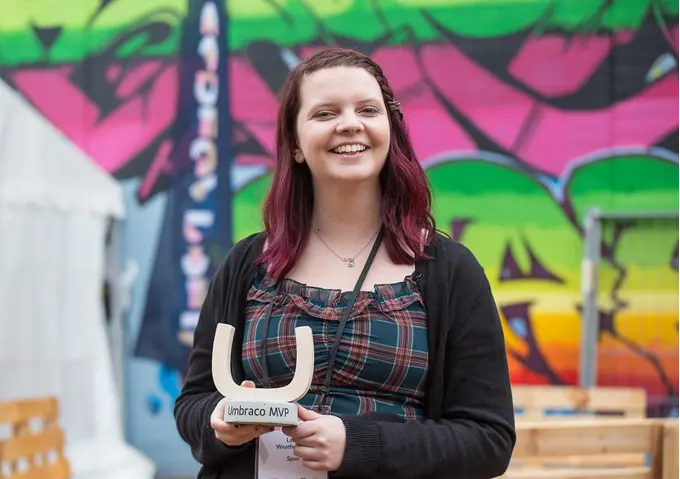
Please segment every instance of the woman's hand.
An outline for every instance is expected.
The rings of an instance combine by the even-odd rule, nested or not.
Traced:
[[[229,446],[238,446],[246,443],[262,435],[272,431],[273,427],[258,425],[246,425],[230,424],[223,421],[225,410],[226,398],[220,401],[211,415],[210,423],[217,439]],[[255,384],[251,381],[244,381],[241,385],[245,387],[255,388]]]
[[[334,471],[339,468],[343,460],[346,440],[346,433],[344,424],[339,417],[328,415],[321,415],[298,405],[298,418],[304,422],[298,426],[282,428],[283,432],[295,442],[294,453],[297,457],[301,458],[305,467],[314,470]]]

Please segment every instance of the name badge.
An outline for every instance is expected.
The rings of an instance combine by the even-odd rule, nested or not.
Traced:
[[[282,433],[281,428],[276,428],[274,431],[260,436],[258,442],[257,479],[328,479],[328,475],[326,471],[315,471],[303,466],[301,459],[294,455],[293,450],[295,445],[291,438]]]

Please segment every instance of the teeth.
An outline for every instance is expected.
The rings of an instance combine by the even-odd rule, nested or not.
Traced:
[[[343,145],[332,150],[336,153],[353,153],[363,151],[367,148],[363,145],[357,144],[353,144],[351,145]]]

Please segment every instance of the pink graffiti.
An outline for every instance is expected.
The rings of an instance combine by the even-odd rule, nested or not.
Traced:
[[[233,56],[230,62],[230,105],[233,117],[244,124],[249,134],[258,141],[268,154],[269,158],[256,155],[239,156],[235,161],[239,164],[263,164],[271,165],[274,153],[275,133],[275,118],[278,102],[276,98],[269,88],[245,59]]]
[[[410,134],[414,143],[414,148],[420,159],[443,153],[441,137],[442,132],[446,132],[446,142],[451,145],[455,145],[455,150],[475,150],[476,146],[465,130],[454,120],[430,89],[423,87],[423,81],[416,51],[405,47],[378,50],[372,58],[379,64],[388,78],[397,98],[402,105]]]
[[[121,78],[122,70],[119,66],[116,69],[116,73],[111,73],[108,75],[114,82],[120,80],[120,82],[117,86],[116,93],[119,98],[126,98],[135,94],[143,88],[144,83],[148,81],[153,75],[163,68],[163,63],[159,60],[149,60],[133,69],[134,70],[128,70],[124,77]]]
[[[606,109],[581,111],[565,111],[550,106],[528,93],[503,82],[453,45],[425,45],[417,49],[401,47],[379,49],[372,54],[391,80],[396,96],[402,104],[417,154],[423,161],[447,151],[472,151],[478,148],[468,130],[457,121],[462,118],[516,158],[551,174],[560,174],[572,159],[603,149],[622,146],[649,146],[678,128],[678,73],[672,72],[631,97]],[[107,171],[115,173],[143,151],[171,125],[176,113],[177,83],[176,66],[150,59],[131,70],[114,63],[106,68],[105,81],[115,88],[116,104],[114,110],[104,112],[69,78],[74,66],[12,71],[11,79],[24,96],[35,105],[42,114]],[[568,39],[550,35],[529,39],[509,64],[509,73],[542,96],[555,96],[573,93],[585,84],[614,44],[632,41],[635,32],[622,31],[613,36],[613,41],[592,35]],[[232,55],[230,61],[231,92],[230,105],[233,117],[264,150],[263,154],[248,153],[237,158],[239,164],[272,164],[277,98],[243,56]],[[141,188],[148,194],[159,175],[168,171],[169,144],[157,151]],[[677,52],[678,25],[669,28],[672,48]],[[302,58],[308,57],[321,46],[302,48]],[[461,116],[456,118],[448,108],[446,102]]]
[[[168,174],[172,172],[172,165],[170,160],[170,156],[173,144],[171,140],[166,139],[158,148],[151,164],[144,177],[137,193],[138,197],[142,199],[150,198],[153,187],[156,183],[159,177],[164,173]]]
[[[126,73],[126,77],[118,84],[117,96],[120,104],[103,118],[99,107],[88,98],[79,87],[68,79],[73,67],[60,67],[49,69],[22,69],[12,73],[12,80],[24,96],[50,121],[104,169],[109,172],[115,172],[125,165],[159,136],[174,120],[176,111],[177,85],[176,66],[164,66],[159,62],[152,60]],[[115,65],[107,71],[107,81],[115,82],[123,69]]]
[[[230,103],[232,111],[240,111],[238,118],[244,121],[250,121],[254,122],[263,121],[272,121],[272,112],[275,112],[278,104],[277,99],[268,87],[251,66],[247,60],[242,57],[232,56],[230,64],[230,69],[229,80],[231,85],[230,90]]]
[[[467,121],[494,142],[521,161],[549,174],[560,175],[571,161],[599,150],[626,146],[645,147],[652,145],[678,128],[678,73],[672,72],[631,97],[605,109],[576,111],[560,110],[500,80],[453,45],[424,45],[418,51],[404,47],[378,49],[373,55],[388,77],[404,109],[416,152],[423,161],[447,151],[470,151],[478,149],[469,134],[456,120],[441,102],[442,97]],[[593,36],[574,40],[569,47],[555,37],[529,41],[511,63],[511,73],[536,90],[554,95],[571,93],[581,88],[608,53],[613,43]],[[243,57],[232,57],[232,115],[270,154],[273,150],[276,98]],[[634,35],[625,30],[614,36],[614,44],[630,42]],[[262,156],[237,157],[237,163],[248,165],[263,160]],[[303,59],[321,47],[302,48]],[[559,62],[565,62],[561,71],[550,72]]]
[[[540,102],[528,94],[502,82],[473,61],[454,46],[429,45],[422,48],[421,53],[426,74],[451,104],[481,131],[522,161],[550,174],[559,175],[571,160],[601,149],[625,146],[650,146],[678,127],[678,72],[670,74],[631,97],[608,108],[594,111],[562,111]],[[445,133],[441,138],[446,141]]]
[[[516,149],[516,154],[528,163],[553,173],[560,173],[568,162],[596,151],[624,146],[641,147],[650,146],[678,128],[678,73],[673,72],[634,97],[623,101],[609,108],[591,112],[580,111],[574,112],[567,112],[543,105],[539,106],[535,116],[527,122],[527,138]]]
[[[569,94],[579,90],[588,80],[615,45],[629,42],[633,38],[634,32],[620,31],[614,36],[590,34],[569,36],[552,34],[528,38],[510,63],[508,69],[509,73],[532,89],[548,97],[555,97]]]

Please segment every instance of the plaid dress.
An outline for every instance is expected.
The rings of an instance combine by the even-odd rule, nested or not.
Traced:
[[[356,415],[372,412],[395,414],[405,419],[421,419],[424,415],[424,383],[428,367],[427,328],[424,304],[415,281],[408,277],[402,282],[375,286],[374,292],[360,291],[342,335],[328,394],[324,404],[318,404],[320,390],[326,376],[331,348],[350,292],[313,287],[288,279],[283,279],[277,296],[277,284],[260,269],[248,293],[242,359],[246,379],[251,380],[260,388],[264,385],[260,354],[264,320],[269,303],[274,302],[267,333],[267,365],[272,387],[280,387],[290,382],[294,373],[296,352],[295,348],[294,329],[299,326],[310,326],[313,332],[315,348],[315,365],[311,390],[298,402],[306,408],[328,406],[331,413],[339,415]]]

